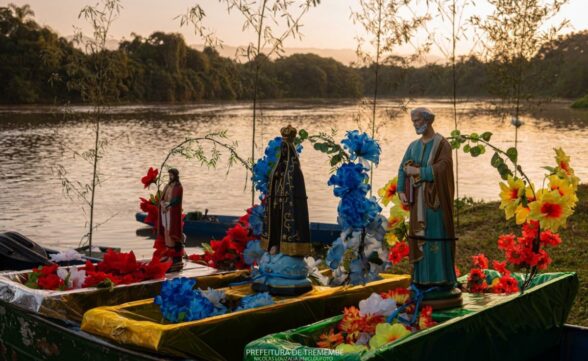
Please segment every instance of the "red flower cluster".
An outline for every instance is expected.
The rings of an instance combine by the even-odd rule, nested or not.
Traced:
[[[347,343],[355,343],[359,337],[361,333],[368,333],[372,334],[375,333],[375,328],[378,323],[384,322],[384,317],[382,316],[367,315],[361,316],[357,307],[353,306],[344,309],[343,318],[337,326],[337,329],[345,335],[345,339]]]
[[[124,253],[108,250],[104,256],[103,260],[94,266],[91,262],[87,261],[85,268],[86,272],[86,278],[82,287],[87,287],[100,286],[112,284],[116,285],[121,284],[128,284],[153,279],[160,279],[164,277],[165,273],[171,265],[171,260],[167,262],[161,263],[158,257],[154,257],[149,263],[137,261],[133,252]]]
[[[472,293],[481,293],[485,292],[502,293],[513,293],[519,291],[518,282],[515,278],[511,276],[511,272],[506,267],[506,261],[500,262],[495,260],[492,262],[493,268],[502,276],[493,279],[491,284],[488,284],[487,276],[484,269],[488,269],[488,259],[483,253],[472,257],[474,268],[470,270],[467,280],[467,290]],[[510,242],[510,238],[502,240],[507,244]]]
[[[148,213],[145,219],[145,223],[147,223],[153,226],[154,232],[158,227],[158,222],[159,218],[158,213],[157,199],[146,199],[140,196],[140,207],[142,211]]]
[[[498,248],[504,252],[506,260],[508,263],[521,268],[536,267],[541,270],[545,270],[552,261],[545,249],[541,246],[558,246],[561,242],[560,236],[549,231],[542,231],[539,237],[539,244],[540,248],[538,252],[533,252],[533,242],[537,240],[538,224],[536,221],[523,225],[522,230],[522,236],[517,237],[513,234],[501,235],[498,240]]]
[[[389,261],[393,264],[397,264],[409,255],[409,247],[407,242],[405,241],[399,241],[390,249],[389,256]]]
[[[144,188],[148,188],[149,186],[150,185],[156,182],[159,173],[158,169],[154,169],[150,167],[147,173],[144,177],[141,178],[141,182],[143,183],[144,187]]]
[[[488,267],[488,258],[483,254],[480,254],[472,256],[472,261],[475,268],[483,269],[487,269]]]
[[[64,282],[57,274],[57,270],[59,266],[56,264],[51,264],[34,268],[28,276],[27,280],[26,285],[31,288],[35,288],[47,290],[66,290],[66,286]]]
[[[190,255],[189,259],[196,262],[205,264],[216,269],[225,270],[244,269],[248,267],[243,258],[243,253],[249,241],[256,239],[251,233],[248,221],[249,217],[249,211],[245,216],[241,217],[234,227],[230,228],[222,240],[211,240],[210,247],[206,248],[204,254],[198,254]]]
[[[488,289],[488,285],[486,280],[486,276],[483,270],[475,268],[470,270],[467,280],[467,288],[469,292],[474,293],[480,293],[484,292]]]
[[[380,293],[380,295],[383,299],[387,299],[389,298],[394,299],[394,300],[398,306],[404,304],[409,301],[410,296],[410,292],[409,289],[405,288],[397,288],[395,289]]]

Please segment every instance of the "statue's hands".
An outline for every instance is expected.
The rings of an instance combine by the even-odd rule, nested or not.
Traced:
[[[405,171],[407,175],[411,176],[415,176],[420,175],[420,168],[409,165],[408,164],[405,168]]]
[[[403,205],[406,206],[408,205],[408,200],[405,194],[406,193],[398,193],[400,199]]]

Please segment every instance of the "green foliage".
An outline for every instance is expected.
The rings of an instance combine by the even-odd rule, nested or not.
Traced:
[[[588,109],[588,95],[585,96],[575,101],[571,106],[572,108],[579,109]]]

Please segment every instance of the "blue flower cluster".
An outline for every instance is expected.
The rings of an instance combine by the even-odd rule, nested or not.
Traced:
[[[249,225],[251,229],[253,235],[260,236],[263,230],[263,224],[264,210],[265,210],[263,205],[255,205],[252,209],[249,218]]]
[[[269,191],[269,177],[272,170],[279,158],[280,154],[280,148],[282,141],[282,137],[277,137],[271,140],[270,140],[265,150],[264,156],[257,160],[257,161],[253,166],[253,170],[252,181],[256,189],[261,192],[260,199],[263,199]],[[295,150],[300,154],[303,149],[302,145],[298,145]]]
[[[270,305],[275,303],[272,297],[266,292],[245,296],[240,300],[239,305],[236,309],[236,311],[250,309]]]
[[[339,238],[333,242],[328,251],[326,258],[326,262],[330,269],[334,269],[338,268],[340,264],[345,251],[345,245],[343,242],[342,238]]]
[[[182,277],[169,280],[163,282],[160,295],[155,297],[154,303],[160,306],[161,313],[166,320],[172,322],[180,322],[191,321],[226,313],[227,309],[224,305],[215,305],[208,299],[202,291],[193,289],[197,281],[191,279]]]
[[[258,265],[261,258],[265,252],[265,250],[261,248],[260,240],[253,240],[248,242],[246,247],[243,253],[243,258],[245,263],[250,266],[254,265],[256,262]]]
[[[381,153],[381,149],[378,143],[366,133],[360,133],[356,130],[346,132],[346,138],[341,141],[345,149],[349,151],[351,161],[359,158],[370,161],[377,165],[379,162],[379,158]]]
[[[360,229],[367,226],[374,220],[381,210],[381,208],[374,197],[367,198],[367,193],[371,187],[364,182],[368,179],[367,170],[362,164],[352,162],[343,164],[329,180],[327,185],[334,185],[334,195],[341,198],[338,208],[338,220],[343,229],[351,228],[355,230]]]

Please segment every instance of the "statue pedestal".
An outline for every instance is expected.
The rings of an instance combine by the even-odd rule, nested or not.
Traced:
[[[312,290],[312,283],[308,278],[309,270],[303,258],[299,257],[287,256],[280,253],[275,255],[271,255],[266,252],[260,262],[258,270],[254,271],[252,289],[257,292],[268,292],[273,295],[282,296],[294,296],[302,294]]]
[[[457,288],[445,288],[447,289],[436,290],[425,293],[421,304],[431,306],[434,310],[438,310],[458,307],[462,306],[462,299],[461,290]]]

